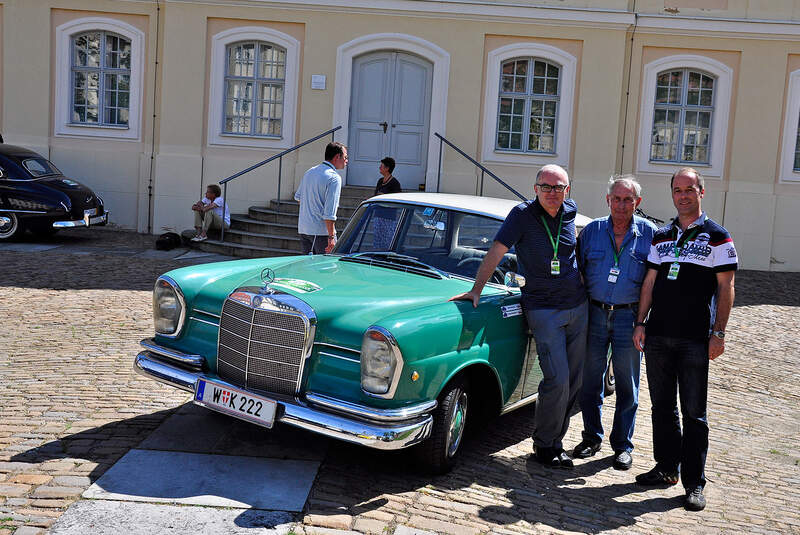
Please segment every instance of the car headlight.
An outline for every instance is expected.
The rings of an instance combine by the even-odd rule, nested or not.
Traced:
[[[184,322],[185,312],[185,300],[182,292],[176,282],[168,276],[161,276],[156,282],[153,297],[153,311],[155,330],[158,334],[170,337],[175,337],[179,335]]]
[[[369,395],[385,398],[390,398],[394,395],[403,365],[402,355],[394,338],[387,330],[380,327],[373,326],[367,329],[362,339],[361,358],[361,386],[363,391]]]

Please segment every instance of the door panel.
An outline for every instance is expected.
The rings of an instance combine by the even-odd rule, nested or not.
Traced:
[[[380,159],[386,156],[392,156],[398,164],[393,174],[405,189],[417,189],[420,183],[424,183],[427,164],[431,89],[433,68],[429,61],[412,55],[398,52],[377,52],[354,58],[348,146],[350,158],[347,173],[347,184],[373,186],[379,177],[378,168]]]

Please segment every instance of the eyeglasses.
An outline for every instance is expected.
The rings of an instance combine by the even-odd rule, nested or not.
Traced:
[[[568,186],[563,184],[553,185],[543,183],[535,184],[542,192],[547,193],[554,191],[558,193],[563,193]]]

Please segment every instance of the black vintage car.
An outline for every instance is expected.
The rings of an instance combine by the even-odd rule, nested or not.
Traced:
[[[0,240],[7,240],[27,230],[39,235],[51,235],[63,228],[104,225],[108,222],[108,214],[101,199],[89,188],[65,176],[48,160],[35,152],[21,147],[3,144],[0,140]]]

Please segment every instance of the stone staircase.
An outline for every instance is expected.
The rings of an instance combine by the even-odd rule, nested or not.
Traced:
[[[279,200],[272,199],[268,206],[251,206],[246,214],[231,214],[231,226],[224,234],[224,242],[219,240],[219,232],[209,233],[209,239],[202,242],[189,242],[192,247],[208,252],[246,258],[300,255],[300,241],[297,231],[297,223],[299,203],[293,200]],[[362,200],[372,196],[374,187],[343,186],[337,215],[336,228],[340,234]],[[190,238],[194,231],[190,231]]]

